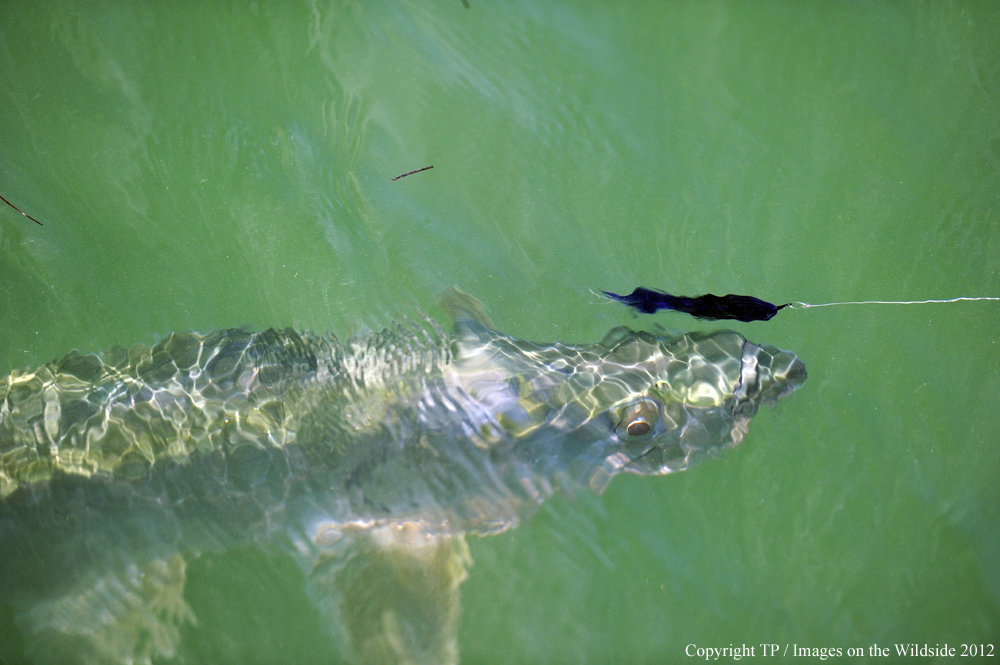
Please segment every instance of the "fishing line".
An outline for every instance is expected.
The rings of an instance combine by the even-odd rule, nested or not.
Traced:
[[[817,307],[822,307],[846,305],[910,305],[934,303],[950,303],[962,301],[1000,301],[1000,297],[959,297],[950,299],[938,299],[914,301],[854,301],[823,303],[813,304],[802,302],[794,301],[788,304],[791,309],[805,309]]]

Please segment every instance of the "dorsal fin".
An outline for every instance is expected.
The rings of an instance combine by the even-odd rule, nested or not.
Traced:
[[[484,305],[474,297],[454,286],[450,286],[439,294],[438,306],[445,311],[456,325],[462,320],[467,320],[475,322],[495,332],[496,327],[485,312]]]
[[[633,334],[632,330],[625,326],[615,326],[608,331],[598,344],[609,350],[617,346],[620,342]]]

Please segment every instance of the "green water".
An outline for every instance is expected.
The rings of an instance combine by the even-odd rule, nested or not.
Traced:
[[[481,299],[501,331],[537,341],[594,341],[615,324],[686,329],[722,327],[669,313],[641,320],[594,297],[588,289],[630,290],[641,283],[686,294],[743,292],[774,301],[907,300],[1000,294],[1000,15],[992,3],[678,2],[674,3],[492,2],[283,3],[25,2],[0,2],[0,193],[45,225],[37,226],[6,206],[0,209],[0,375],[65,354],[156,339],[173,330],[285,326],[350,334],[423,309],[435,315],[433,294],[454,283]],[[469,542],[476,563],[464,587],[460,645],[466,663],[688,662],[684,647],[775,644],[848,649],[904,643],[1000,643],[1000,418],[1000,302],[978,302],[904,307],[850,307],[781,312],[772,322],[733,326],[753,340],[792,349],[806,361],[811,379],[794,397],[755,419],[741,448],[674,478],[618,478],[603,496],[559,497],[515,532]],[[204,558],[191,565],[187,597],[200,622],[184,631],[187,663],[329,662],[337,651],[290,560],[251,550]],[[0,598],[0,662],[18,662],[19,635]],[[434,169],[393,182],[392,177],[430,164]]]

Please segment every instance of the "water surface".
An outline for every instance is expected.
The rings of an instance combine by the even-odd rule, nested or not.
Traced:
[[[723,458],[672,478],[618,478],[603,495],[558,498],[516,531],[469,542],[476,563],[464,587],[460,643],[465,662],[663,662],[680,658],[685,646],[774,643],[847,648],[874,644],[993,642],[1000,631],[1000,508],[996,405],[1000,388],[999,307],[994,303],[783,311],[769,323],[715,324],[666,313],[641,320],[592,296],[590,288],[626,292],[641,284],[687,295],[745,293],[772,301],[907,300],[1000,293],[1000,19],[989,3],[653,3],[623,7],[590,2],[506,3],[442,1],[427,3],[190,4],[5,2],[0,25],[0,193],[46,225],[40,228],[8,208],[0,209],[0,373],[45,362],[75,348],[86,351],[155,340],[172,330],[289,326],[348,335],[423,309],[435,316],[434,294],[454,283],[481,299],[501,331],[536,341],[596,341],[614,324],[687,330],[733,327],[751,339],[794,350],[809,366],[810,383],[774,412],[758,415],[744,444]],[[184,632],[187,662],[258,663],[327,661],[337,649],[309,603],[293,562],[253,550],[203,558],[191,566],[187,597],[200,622]],[[16,662],[19,635],[0,598],[0,660]],[[393,182],[391,177],[431,164],[436,168]]]

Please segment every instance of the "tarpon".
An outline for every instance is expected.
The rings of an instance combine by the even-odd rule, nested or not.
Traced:
[[[617,327],[595,345],[535,344],[498,333],[478,301],[452,287],[440,302],[455,324],[448,334],[430,317],[348,339],[293,331],[174,333],[152,347],[116,348],[99,356],[73,353],[33,371],[12,373],[0,381],[0,601],[13,607],[29,656],[37,662],[144,663],[177,655],[181,625],[197,621],[184,598],[185,564],[197,555],[253,544],[290,553],[301,563],[315,603],[340,629],[347,659],[362,663],[457,663],[458,590],[469,562],[464,534],[494,534],[513,527],[559,488],[602,490],[620,472],[655,476],[683,470],[742,441],[754,413],[796,390],[807,379],[803,363],[791,352],[749,342],[736,332],[691,333],[667,337]]]

